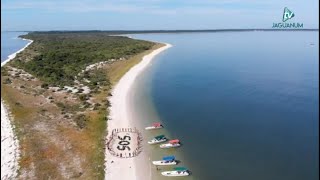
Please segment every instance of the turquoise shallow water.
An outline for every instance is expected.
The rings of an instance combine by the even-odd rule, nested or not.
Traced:
[[[9,55],[19,50],[25,46],[28,42],[18,38],[19,35],[26,34],[25,32],[1,32],[1,62],[2,62],[7,59]]]
[[[174,46],[157,57],[144,73],[140,75],[137,81],[133,104],[136,106],[135,110],[144,125],[159,119],[165,124],[166,129],[159,132],[182,140],[183,146],[177,150],[169,151],[163,151],[158,148],[144,148],[150,158],[159,158],[163,155],[172,154],[179,156],[182,161],[181,165],[188,167],[193,173],[189,179],[209,180],[213,179],[220,180],[240,179],[247,180],[270,180],[319,179],[319,162],[318,131],[319,117],[318,113],[319,101],[318,67],[319,63],[318,48],[318,32],[228,32],[226,33],[200,33],[132,35],[136,38],[170,43]],[[159,179],[159,173],[151,168],[153,179]],[[151,134],[145,131],[144,138],[150,138],[158,133]]]

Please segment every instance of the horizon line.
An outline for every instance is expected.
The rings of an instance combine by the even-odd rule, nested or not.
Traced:
[[[58,32],[56,33],[63,32],[69,33],[72,32],[101,32],[120,33],[125,33],[123,32],[130,33],[168,33],[173,32],[177,33],[182,32],[203,32],[232,31],[319,31],[319,28],[313,28],[293,29],[294,28],[288,29],[280,29],[260,28],[247,28],[233,29],[227,28],[229,29],[177,29],[163,30],[159,29],[149,30],[93,30],[95,29],[89,30],[91,29],[85,30],[4,30],[0,32],[29,32],[27,33],[34,32],[46,33],[47,32],[51,33]]]

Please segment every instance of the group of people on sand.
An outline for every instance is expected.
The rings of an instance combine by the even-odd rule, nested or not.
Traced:
[[[139,131],[135,128],[116,128],[118,129],[113,129],[112,131],[112,135],[116,132],[131,132],[136,133]]]
[[[107,140],[106,146],[111,154],[114,156],[121,158],[129,158],[137,156],[142,150],[142,146],[141,144],[142,140],[142,136],[140,132],[135,128],[118,128],[112,130],[112,133],[109,140]],[[115,152],[114,145],[117,141],[116,140],[118,136],[119,135],[117,134],[123,132],[127,132],[136,133],[137,135],[137,146],[134,151],[130,152],[120,152],[117,150],[115,150],[119,152]],[[127,148],[127,150],[132,150],[129,148]]]

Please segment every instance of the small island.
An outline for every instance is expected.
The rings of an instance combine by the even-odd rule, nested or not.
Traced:
[[[46,179],[50,178],[57,179],[67,179],[80,177],[84,179],[103,179],[104,175],[105,147],[105,139],[107,132],[108,108],[111,104],[108,98],[113,95],[111,89],[129,69],[140,62],[144,56],[165,45],[163,44],[133,39],[121,36],[112,36],[108,33],[102,32],[75,32],[71,33],[55,32],[31,32],[20,37],[34,41],[23,51],[18,53],[14,59],[1,67],[1,97],[10,112],[15,134],[19,142],[20,156],[18,177],[24,179]]]

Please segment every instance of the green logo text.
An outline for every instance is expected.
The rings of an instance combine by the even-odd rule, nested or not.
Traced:
[[[285,7],[283,12],[282,21],[282,22],[277,23],[273,23],[272,29],[273,28],[303,28],[303,23],[291,22],[289,23],[285,21],[287,21],[293,18],[294,16],[295,18],[295,14],[290,10],[286,7]]]

